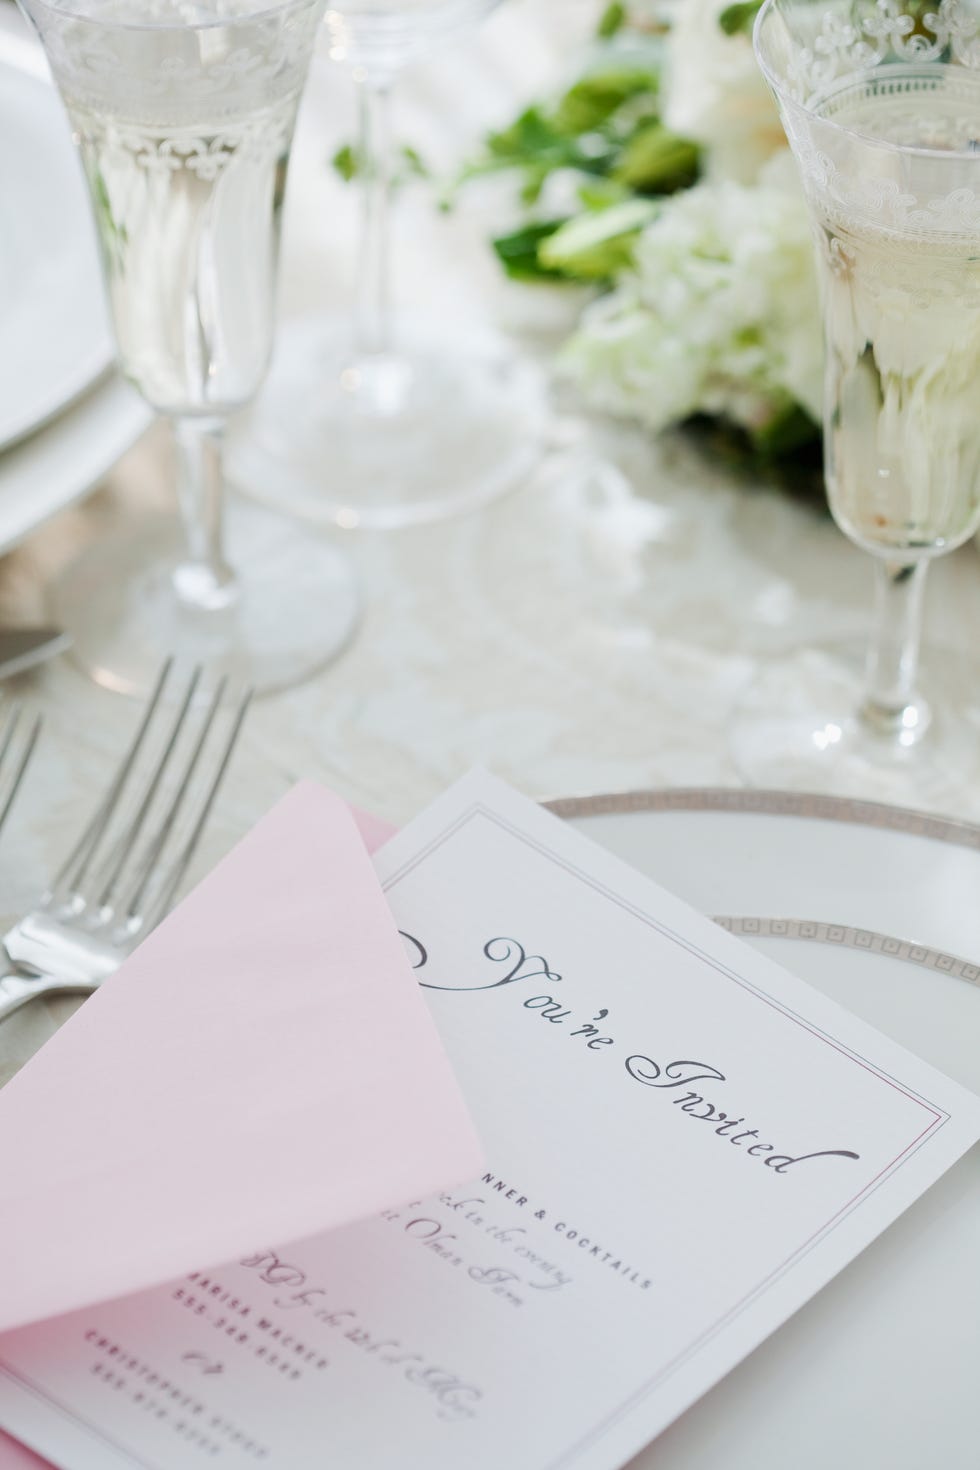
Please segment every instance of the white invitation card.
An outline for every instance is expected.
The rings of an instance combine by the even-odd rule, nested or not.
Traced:
[[[319,1464],[359,1470],[612,1470],[640,1449],[868,1245],[980,1136],[980,1101],[493,778],[477,773],[458,784],[378,853],[375,865],[490,1161],[482,1178],[310,1240],[261,1242],[236,1262],[202,1268],[163,1287],[0,1336],[0,1424],[66,1470],[183,1470],[200,1465],[308,1470]],[[254,1189],[263,1189],[263,1157],[255,1157]]]

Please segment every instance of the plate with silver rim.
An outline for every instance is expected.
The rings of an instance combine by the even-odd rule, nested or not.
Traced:
[[[0,180],[4,185],[4,230],[0,231],[0,323],[4,348],[0,367],[0,554],[13,547],[44,521],[90,490],[147,428],[153,415],[131,387],[108,371],[113,349],[103,303],[94,236],[81,174],[61,105],[47,77],[42,53],[13,6],[0,10]]]
[[[980,826],[869,802],[792,793],[703,787],[557,799],[546,804],[588,835],[973,1091],[980,1092]],[[633,1462],[634,1470],[821,1470],[829,1464],[848,1470],[921,1470],[927,1466],[972,1470],[980,1453],[980,1402],[975,1377],[980,1358],[980,1147],[973,1150],[847,1269]],[[726,1249],[724,1219],[718,1218],[718,1250]]]
[[[5,223],[0,242],[0,325],[4,346],[0,367],[0,449],[17,442],[46,424],[95,383],[113,361],[113,348],[101,283],[94,232],[82,176],[63,109],[35,50],[26,38],[5,28],[0,38],[0,183],[3,195]]]

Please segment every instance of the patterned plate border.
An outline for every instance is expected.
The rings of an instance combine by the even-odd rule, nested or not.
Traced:
[[[888,804],[834,796],[772,790],[751,790],[723,787],[686,788],[678,787],[552,798],[542,804],[562,818],[648,811],[725,811],[815,818],[903,832],[980,850],[980,825]]]
[[[736,916],[714,916],[714,922],[734,934],[746,937],[768,937],[824,943],[884,955],[964,980],[980,987],[980,965],[942,951],[874,931],[818,921]]]
[[[980,826],[919,811],[850,798],[772,790],[749,790],[711,787],[652,789],[549,799],[542,804],[562,818],[664,811],[715,811],[805,817],[856,824],[915,835],[980,850]],[[980,987],[980,964],[912,941],[868,930],[816,920],[741,916],[715,916],[714,922],[734,934],[746,937],[767,937],[823,943],[884,955],[961,979]]]

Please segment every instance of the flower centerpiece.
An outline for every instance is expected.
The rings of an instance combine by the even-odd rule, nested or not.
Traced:
[[[558,369],[600,410],[639,421],[655,431],[705,414],[734,426],[756,453],[771,458],[817,440],[821,405],[822,347],[815,267],[805,204],[778,117],[753,55],[750,32],[759,1],[675,0],[671,7],[636,1],[608,6],[600,19],[597,46],[585,70],[561,96],[527,107],[509,127],[490,136],[468,174],[510,169],[520,176],[521,223],[493,242],[508,274],[524,281],[591,283],[597,290],[558,357]]]

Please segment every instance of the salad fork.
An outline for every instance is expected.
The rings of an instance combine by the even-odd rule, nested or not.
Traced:
[[[162,700],[173,667],[170,661],[163,668],[132,741],[96,811],[47,892],[0,940],[0,1020],[37,995],[73,992],[90,993],[113,972],[169,910],[201,838],[247,712],[250,691],[227,707],[224,679],[201,704],[197,701],[203,672],[196,668],[174,709]]]
[[[18,701],[12,701],[5,718],[0,725],[0,830],[3,827],[25,775],[36,745],[41,725],[41,717],[37,716],[25,726],[25,713],[23,705]]]

